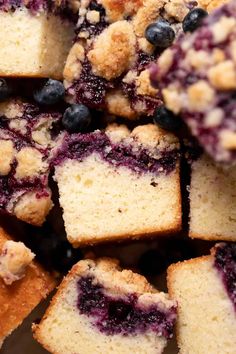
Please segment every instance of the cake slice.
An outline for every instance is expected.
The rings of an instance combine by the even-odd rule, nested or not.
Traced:
[[[148,237],[158,234],[166,234],[180,230],[181,224],[181,200],[179,180],[179,143],[176,137],[159,129],[153,124],[136,127],[131,133],[126,126],[110,125],[105,132],[97,130],[91,133],[66,135],[59,149],[55,152],[52,163],[55,167],[55,179],[58,183],[61,205],[68,239],[74,246],[94,244],[104,241],[117,241],[125,239],[135,239],[143,236]]]
[[[190,212],[189,231],[190,237],[208,240],[221,240],[236,241],[236,196],[235,192],[236,188],[236,166],[225,169],[216,165],[212,159],[206,155],[201,155],[192,165],[190,191]]]
[[[36,262],[32,261],[24,270],[24,276],[20,279],[16,280],[10,285],[6,285],[3,279],[0,276],[0,346],[4,340],[13,330],[17,328],[28,315],[39,303],[42,300],[52,291],[56,284],[53,277],[48,273]],[[7,243],[9,245],[11,238],[4,230],[4,229],[0,227],[0,254]],[[16,262],[19,264],[19,257]],[[14,259],[14,254],[11,255]],[[11,267],[12,272],[13,267]]]
[[[120,353],[155,354],[162,353],[168,338],[172,337],[174,323],[176,315],[176,301],[170,301],[167,295],[156,290],[149,284],[145,278],[128,270],[121,270],[115,260],[109,259],[101,259],[96,261],[90,260],[81,261],[75,265],[63,281],[39,325],[34,325],[33,329],[35,338],[48,350],[52,353],[61,353],[65,354],[78,353],[84,354]]]
[[[167,49],[158,59],[157,66],[152,68],[152,76],[153,82],[162,92],[162,96],[168,109],[181,116],[187,124],[193,134],[208,154],[216,161],[228,164],[235,164],[236,158],[236,111],[235,100],[236,78],[236,1],[231,1],[212,12],[195,32],[181,35],[172,47]]]
[[[181,28],[181,23],[189,10],[195,6],[195,2],[188,3],[182,0],[149,0],[139,1],[133,0],[112,2],[105,0],[95,1],[90,0],[85,2],[80,2],[79,9],[79,16],[76,28],[76,40],[68,56],[64,72],[65,84],[67,91],[67,100],[71,103],[82,103],[92,108],[101,109],[118,116],[134,119],[144,115],[153,115],[155,108],[161,104],[157,90],[151,86],[148,69],[150,62],[158,58],[163,49],[171,43]],[[159,39],[153,41],[145,30],[150,26],[154,26],[159,34]]]
[[[222,243],[215,246],[210,255],[175,264],[169,267],[168,272],[168,287],[171,298],[175,299],[178,304],[177,319],[177,339],[179,348],[181,354],[200,354],[205,353],[214,354],[218,353],[225,354],[234,354],[236,346],[236,274],[236,243],[228,244]]]
[[[0,76],[8,77],[49,77],[61,79],[64,66],[67,55],[72,44],[73,35],[73,29],[74,13],[69,7],[66,0],[50,1],[43,0],[37,1],[20,0],[16,1],[6,0],[0,2]]]
[[[61,115],[59,112],[42,110],[36,105],[17,99],[12,99],[0,104],[0,212],[7,212],[26,222],[36,225],[41,225],[52,206],[51,196],[51,192],[48,186],[49,165],[48,160],[50,154],[50,150],[55,142],[57,135],[53,133],[53,129],[56,123],[60,121]]]

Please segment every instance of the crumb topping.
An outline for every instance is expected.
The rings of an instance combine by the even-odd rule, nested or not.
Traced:
[[[157,66],[151,68],[151,75],[154,86],[159,86],[166,106],[175,113],[179,112],[206,151],[217,161],[228,163],[236,163],[235,145],[236,123],[235,115],[236,61],[236,3],[232,1],[215,10],[204,20],[202,25],[195,32],[179,36],[175,44],[161,55],[157,62]],[[210,6],[210,1],[205,1],[205,7]],[[220,4],[216,1],[215,6]]]
[[[34,258],[35,254],[21,242],[16,242],[11,240],[7,240],[3,246],[0,256],[0,276],[6,285],[10,285],[14,282],[24,277],[26,269],[30,264]]]
[[[68,57],[64,71],[65,85],[67,93],[67,102],[72,103],[82,103],[92,108],[106,110],[110,113],[131,119],[137,118],[142,115],[152,115],[161,102],[157,94],[158,91],[151,86],[147,71],[150,63],[160,55],[161,50],[149,43],[145,37],[145,31],[148,25],[162,18],[168,21],[176,33],[179,32],[181,22],[189,10],[188,4],[183,0],[109,0],[93,1],[87,0],[80,3],[78,23],[76,27],[77,39]],[[166,61],[166,66],[170,65],[171,57]]]

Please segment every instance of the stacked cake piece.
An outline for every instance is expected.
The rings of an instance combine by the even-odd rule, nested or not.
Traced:
[[[221,243],[216,245],[212,250],[211,255],[198,258],[172,265],[168,270],[168,286],[171,297],[176,300],[178,304],[177,323],[177,338],[180,351],[182,353],[200,354],[205,353],[213,354],[218,353],[231,354],[235,353],[236,343],[236,318],[235,314],[236,308],[236,243],[228,244]]]
[[[60,203],[63,209],[63,216],[68,239],[75,246],[99,243],[103,241],[119,241],[123,239],[134,239],[142,236],[147,237],[158,234],[166,234],[178,231],[181,226],[181,202],[179,172],[179,142],[175,136],[160,129],[152,124],[136,127],[132,132],[124,126],[112,125],[104,132],[98,130],[91,133],[66,135],[60,147],[54,151],[53,165],[55,166],[55,178],[58,184],[60,197]]]
[[[118,266],[117,262],[111,259],[100,259],[96,261],[90,260],[81,261],[74,266],[71,271],[63,281],[40,324],[34,326],[34,334],[36,339],[48,350],[53,353],[69,354],[78,352],[91,354],[114,353],[135,353],[139,354],[152,353],[162,353],[168,339],[172,337],[174,323],[176,316],[176,302],[170,300],[166,294],[158,292],[149,284],[145,278],[128,270],[121,270]]]
[[[48,1],[44,0],[35,1],[21,0],[18,1],[6,0],[0,2],[0,76],[23,77],[45,77],[62,78],[62,73],[67,55],[72,44],[73,34],[74,9],[69,7],[67,0]]]

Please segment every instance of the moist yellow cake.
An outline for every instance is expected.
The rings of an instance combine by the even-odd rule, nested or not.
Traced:
[[[236,275],[236,244],[218,244],[212,251],[211,255],[198,258],[171,265],[168,270],[168,287],[171,298],[176,300],[178,304],[177,317],[177,341],[181,354],[234,354],[236,347]]]
[[[159,292],[150,285],[145,278],[129,270],[120,270],[117,261],[110,259],[101,259],[99,260],[85,260],[77,263],[63,281],[39,325],[33,325],[34,337],[50,352],[56,354],[69,354],[73,353],[88,354],[116,353],[157,354],[162,353],[167,343],[167,339],[171,337],[176,314],[176,301],[170,301],[167,294]]]
[[[0,212],[7,212],[26,222],[36,225],[40,225],[44,222],[47,215],[52,206],[51,196],[51,192],[48,186],[49,165],[48,160],[50,153],[50,149],[54,143],[54,137],[50,136],[53,125],[60,120],[61,116],[58,112],[39,109],[37,105],[17,99],[12,99],[0,104]]]
[[[24,271],[24,277],[15,281],[10,285],[6,285],[3,279],[0,278],[0,345],[4,340],[10,334],[14,329],[18,327],[21,323],[38,304],[43,299],[50,293],[55,286],[54,278],[41,267],[37,262],[33,261],[27,267]],[[0,226],[0,254],[5,244],[12,239]]]
[[[192,166],[190,192],[190,215],[189,228],[190,237],[209,240],[227,240],[236,241],[236,196],[235,192],[236,188],[236,167],[224,168],[216,165],[212,159],[206,155],[202,155],[200,158],[193,162]]]
[[[98,130],[92,133],[66,135],[60,148],[54,153],[55,179],[58,183],[60,198],[60,204],[63,209],[63,216],[68,239],[75,246],[98,243],[104,241],[119,241],[125,239],[135,239],[142,236],[147,237],[160,234],[166,234],[177,231],[181,228],[181,201],[179,177],[179,146],[178,139],[173,135],[159,129],[152,124],[136,127],[132,132],[125,126],[111,125],[103,132]]]
[[[60,79],[62,78],[62,73],[69,50],[72,44],[73,34],[73,13],[66,9],[66,1],[48,1],[44,0],[34,1],[28,1],[26,0],[14,1],[7,0],[0,3],[0,76],[5,77],[50,77]]]

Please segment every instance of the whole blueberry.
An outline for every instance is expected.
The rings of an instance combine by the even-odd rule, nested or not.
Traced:
[[[36,102],[41,105],[53,105],[57,103],[63,99],[65,94],[65,91],[63,83],[57,80],[49,79],[40,89],[34,92],[33,96]]]
[[[5,79],[0,79],[0,101],[3,101],[9,97],[11,92],[10,88],[7,83]]]
[[[185,17],[182,24],[183,30],[185,32],[192,32],[196,30],[201,24],[203,20],[208,14],[204,9],[200,8],[196,8],[192,10],[185,16]]]
[[[181,122],[180,117],[176,115],[165,107],[163,104],[162,106],[158,107],[155,112],[153,116],[153,120],[156,125],[165,130],[172,131],[174,131],[180,128],[181,126]]]
[[[62,123],[64,127],[68,132],[73,133],[82,132],[86,131],[91,123],[91,115],[90,111],[87,106],[86,106],[82,104],[74,104],[65,110],[62,120]]]
[[[157,47],[163,48],[167,48],[171,45],[175,38],[175,33],[168,21],[161,19],[156,22],[151,24],[146,28],[145,35],[146,39],[152,44]]]

